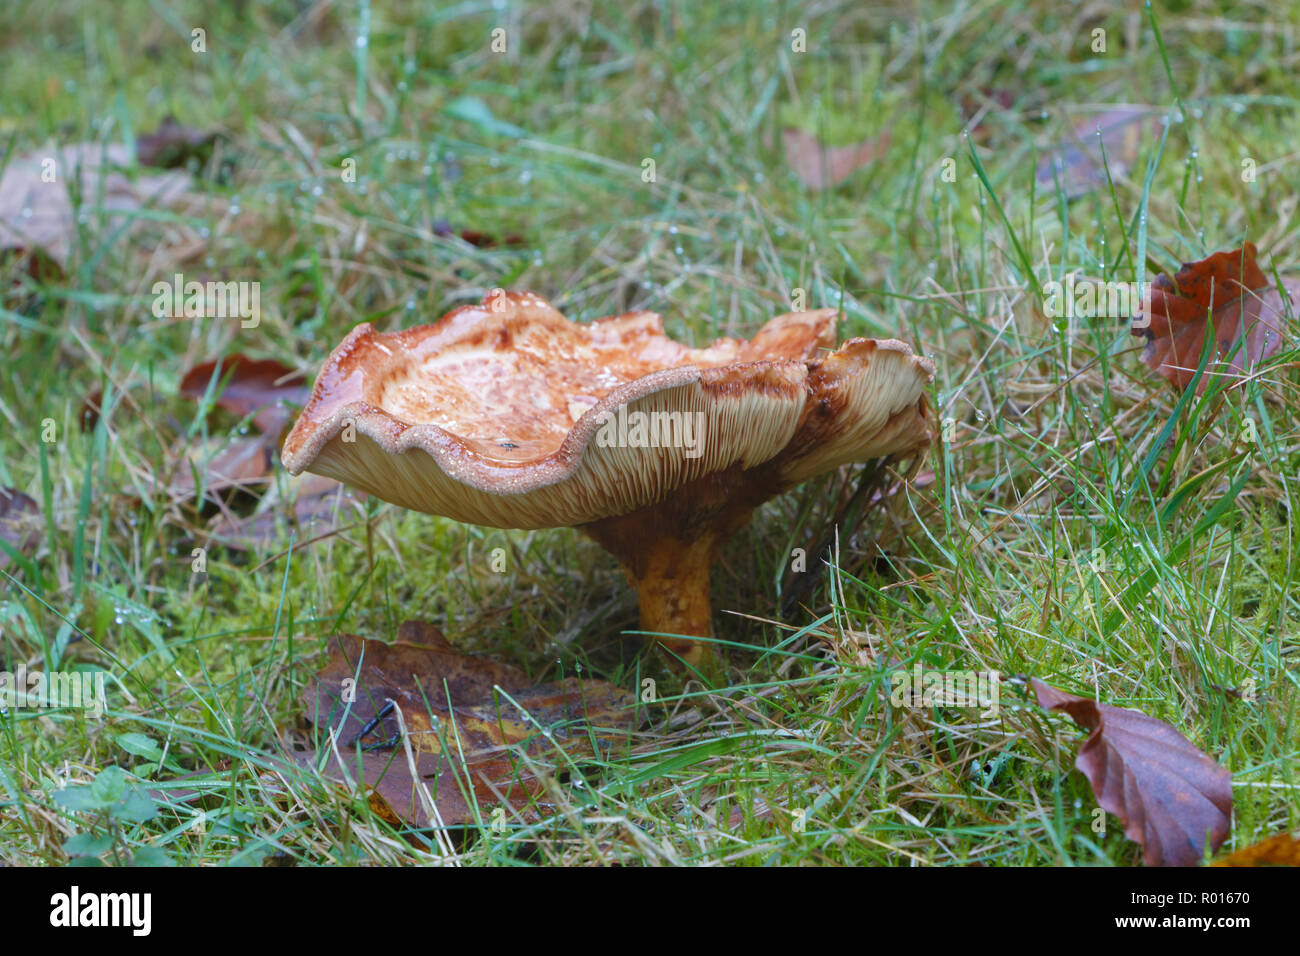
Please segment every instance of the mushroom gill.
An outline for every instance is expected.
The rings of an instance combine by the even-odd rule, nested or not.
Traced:
[[[283,462],[291,472],[314,471],[408,508],[472,523],[507,528],[579,527],[617,557],[638,594],[642,629],[691,662],[703,653],[695,637],[710,636],[709,571],[720,547],[764,501],[846,462],[913,453],[931,442],[929,407],[924,393],[934,367],[897,340],[852,339],[833,352],[835,309],[777,316],[749,340],[721,339],[702,349],[689,348],[664,336],[659,316],[642,311],[581,324],[570,322],[537,295],[496,291],[481,304],[458,308],[435,323],[385,335],[361,324],[333,351],[283,449]]]

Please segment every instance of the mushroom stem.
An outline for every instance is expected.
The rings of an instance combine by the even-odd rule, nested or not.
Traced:
[[[638,591],[641,629],[651,635],[650,639],[691,665],[698,665],[711,656],[712,646],[690,638],[707,638],[713,635],[710,595],[710,571],[722,544],[747,523],[757,502],[762,500],[717,480],[711,479],[688,486],[688,493],[647,508],[583,525],[581,529],[619,560],[630,585]]]
[[[707,653],[708,645],[691,640],[657,635],[679,635],[683,637],[711,637],[713,632],[710,597],[710,572],[718,544],[711,534],[696,539],[684,540],[674,537],[664,537],[654,541],[634,567],[622,561],[629,583],[637,590],[641,629],[657,636],[651,638],[690,664],[699,664]]]

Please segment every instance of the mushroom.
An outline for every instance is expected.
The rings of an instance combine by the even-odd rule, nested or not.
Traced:
[[[926,391],[934,365],[897,340],[850,339],[833,352],[836,309],[779,315],[747,341],[727,338],[693,349],[665,337],[658,314],[642,311],[573,324],[536,294],[493,290],[481,304],[457,308],[436,323],[379,334],[367,322],[354,329],[330,355],[281,453],[289,472],[314,471],[401,506],[474,524],[517,529],[576,526],[617,557],[639,598],[641,629],[692,664],[704,655],[698,639],[711,634],[709,571],[721,547],[766,500],[844,463],[917,452],[932,440]]]

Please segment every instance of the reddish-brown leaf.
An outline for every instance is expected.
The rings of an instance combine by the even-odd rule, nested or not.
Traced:
[[[96,389],[83,403],[79,419],[80,428],[82,432],[90,432],[94,430],[102,413],[101,404],[103,400],[103,389]]]
[[[473,824],[475,802],[485,818],[494,806],[508,804],[514,815],[534,818],[545,805],[545,785],[537,770],[557,765],[560,752],[570,759],[592,753],[592,739],[607,745],[625,736],[633,718],[634,698],[628,691],[598,680],[570,678],[562,682],[535,686],[522,672],[501,663],[457,651],[435,626],[412,620],[401,624],[395,644],[342,634],[330,641],[330,659],[301,697],[308,718],[324,733],[333,728],[344,768],[327,743],[325,773],[335,779],[357,774],[357,747],[362,747],[361,772],[373,793],[371,803],[382,816],[420,826],[429,825],[416,784],[424,785],[446,826]],[[417,766],[412,777],[396,715],[386,707],[390,701],[401,711]]]
[[[1236,851],[1213,862],[1211,866],[1232,867],[1289,866],[1293,867],[1300,866],[1300,840],[1290,833],[1282,832],[1253,845]]]
[[[818,189],[833,187],[848,179],[855,172],[868,165],[888,147],[891,135],[887,132],[875,139],[850,146],[836,147],[825,146],[816,136],[803,130],[787,127],[782,132],[785,157],[788,165],[809,188]]]
[[[1215,851],[1229,835],[1233,803],[1230,773],[1166,723],[1135,710],[1120,708],[1064,692],[1035,678],[1032,682],[1040,707],[1065,712],[1080,726],[1091,731],[1076,756],[1075,767],[1086,775],[1101,807],[1124,822],[1126,836],[1144,846],[1144,860],[1148,866],[1193,866],[1201,861],[1206,843]]]
[[[29,496],[12,488],[0,487],[0,538],[20,553],[30,551],[40,539],[40,511],[36,501]],[[10,554],[0,548],[0,568],[6,567],[11,561]]]
[[[293,416],[289,405],[302,406],[311,393],[303,375],[272,359],[255,360],[238,353],[195,366],[183,377],[179,393],[195,400],[201,399],[216,376],[216,404],[242,417],[252,414],[254,423],[264,434],[278,438]]]
[[[441,237],[457,236],[464,241],[479,248],[493,248],[499,245],[510,246],[526,245],[527,241],[524,237],[518,234],[508,234],[500,239],[493,235],[474,230],[455,230],[447,220],[439,219],[434,222],[433,227],[434,235]]]
[[[1153,282],[1149,306],[1135,318],[1131,334],[1148,339],[1142,361],[1182,389],[1194,381],[1206,338],[1213,327],[1214,349],[1198,387],[1200,393],[1216,374],[1239,378],[1280,349],[1288,334],[1288,298],[1292,303],[1300,299],[1300,282],[1284,282],[1286,300],[1257,265],[1255,244],[1247,242],[1240,249],[1215,253],[1202,260],[1184,264],[1173,278],[1163,273]]]

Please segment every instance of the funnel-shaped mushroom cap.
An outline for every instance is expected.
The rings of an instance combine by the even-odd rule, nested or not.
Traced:
[[[478,305],[458,308],[436,323],[385,335],[361,324],[334,350],[319,376],[310,399],[283,447],[283,462],[293,474],[309,469],[405,507],[481,525],[524,529],[581,525],[645,508],[710,475],[760,470],[766,497],[843,463],[909,452],[928,444],[930,415],[924,392],[934,366],[897,340],[852,339],[833,352],[835,309],[789,314],[773,319],[749,341],[722,339],[696,350],[668,339],[656,314],[636,312],[583,324],[572,323],[535,294],[495,292]]]

